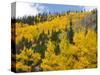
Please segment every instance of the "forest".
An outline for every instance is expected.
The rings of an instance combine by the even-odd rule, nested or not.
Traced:
[[[69,12],[71,11],[60,13],[54,13],[56,14],[48,13],[48,14],[44,12],[43,14],[39,13],[38,15],[34,16],[27,16],[19,17],[16,19],[12,19],[11,27],[11,31],[12,37],[11,36],[12,50],[12,69],[15,69],[16,72],[29,72],[48,71],[69,70],[73,69],[96,68],[97,66],[97,10],[95,9],[91,11],[85,11],[77,12],[79,11],[73,12]]]

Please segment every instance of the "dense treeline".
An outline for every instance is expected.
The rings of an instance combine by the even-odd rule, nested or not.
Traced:
[[[37,24],[37,23],[46,21],[50,21],[56,17],[58,16],[65,15],[65,13],[69,14],[71,11],[67,11],[67,12],[59,13],[55,13],[53,14],[49,12],[50,13],[43,12],[45,13],[40,13],[35,16],[28,16],[18,17],[16,18],[16,22],[21,23],[19,22],[31,25]],[[73,11],[76,13],[82,12],[81,13],[86,11],[84,10],[80,11]],[[92,11],[92,13],[96,13],[97,12],[96,9]],[[14,20],[13,18],[12,21]],[[48,15],[49,15],[49,16],[48,17]]]
[[[21,18],[17,19],[16,26],[16,37],[15,41],[16,45],[16,72],[23,72],[40,71],[44,71],[61,70],[76,69],[89,68],[93,68],[97,67],[97,26],[97,15],[96,17],[97,12],[98,11],[94,10],[90,12],[70,12],[59,14],[57,13],[52,15],[44,13],[34,17],[35,16],[25,16]],[[88,16],[88,21],[85,22],[85,18],[86,20]],[[83,23],[84,22],[86,23]],[[13,28],[12,29],[13,31]]]
[[[34,24],[48,20],[47,19],[47,14],[45,13],[41,14],[40,12],[38,15],[34,16],[28,16],[20,17],[16,19],[16,22],[21,23],[19,22],[24,23],[30,24],[28,25]]]

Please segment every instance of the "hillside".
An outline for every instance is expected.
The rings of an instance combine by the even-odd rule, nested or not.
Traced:
[[[12,36],[12,41],[15,41],[16,49],[16,72],[20,72],[21,71],[25,72],[36,71],[44,71],[63,70],[73,69],[92,68],[96,68],[97,66],[97,25],[97,16],[96,18],[97,13],[92,11],[90,12],[72,12],[60,14],[56,14],[52,15],[48,14],[45,19],[43,18],[38,17],[38,20],[36,19],[35,18],[33,19],[38,21],[36,21],[29,23],[31,24],[20,22],[22,21],[17,21],[15,24],[15,36]],[[14,33],[14,29],[12,24],[12,34]],[[45,20],[40,20],[43,19]],[[12,56],[14,56],[13,54]]]

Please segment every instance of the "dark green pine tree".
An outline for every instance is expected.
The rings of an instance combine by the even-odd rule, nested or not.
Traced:
[[[72,28],[72,18],[70,18],[70,26],[67,30],[67,36],[69,37],[67,37],[69,41],[69,43],[74,44],[73,40],[74,32]]]

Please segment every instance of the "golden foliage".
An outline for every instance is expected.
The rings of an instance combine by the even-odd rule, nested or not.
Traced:
[[[82,12],[77,13],[73,12],[69,14],[61,15],[59,18],[58,16],[51,20],[52,17],[49,14],[48,17],[48,21],[37,23],[39,24],[33,25],[29,25],[21,23],[16,23],[16,45],[20,45],[22,47],[18,47],[19,54],[18,52],[16,55],[16,69],[18,72],[21,71],[35,71],[35,65],[40,62],[40,64],[38,64],[39,68],[39,70],[47,71],[58,70],[77,69],[86,68],[95,68],[97,65],[97,34],[94,29],[90,28],[87,28],[87,33],[84,29],[84,26],[80,25],[78,26],[81,26],[77,29],[74,28],[77,26],[74,26],[78,24],[76,23],[82,20],[81,19],[92,13],[87,12],[81,13]],[[66,29],[68,29],[70,26],[70,18],[74,18],[72,20],[73,25],[72,26],[73,31],[74,29],[73,43],[70,43],[68,38],[67,33],[68,33]],[[54,33],[57,34],[56,36],[57,41],[52,40],[51,36],[52,38],[56,37],[52,34]],[[44,51],[44,56],[42,59],[41,55],[42,57],[41,51]],[[55,49],[56,51],[58,50],[60,51],[59,54],[56,54]],[[23,43],[23,38],[26,40],[27,41]],[[27,48],[27,45],[29,45],[29,48]],[[41,35],[42,33],[42,37]],[[45,47],[46,45],[46,49]],[[40,38],[42,39],[39,39]]]
[[[34,65],[35,65],[39,62],[40,58],[40,54],[39,53],[35,53],[32,49],[28,49],[24,47],[23,51],[22,49],[19,55],[18,53],[16,56],[16,67],[17,71],[32,71],[33,67],[34,69]],[[30,62],[31,62],[31,63],[30,64]]]

